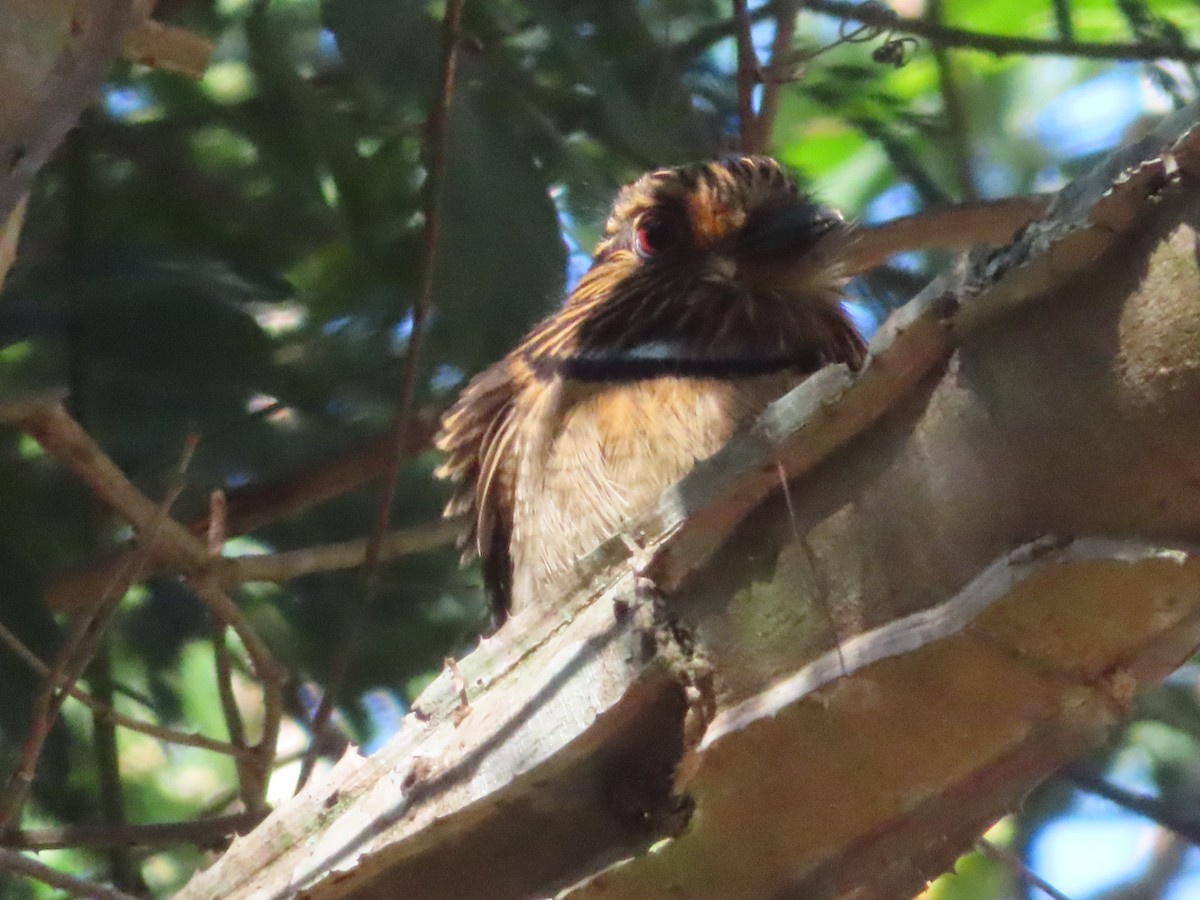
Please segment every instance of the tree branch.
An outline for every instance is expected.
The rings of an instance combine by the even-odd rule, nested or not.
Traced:
[[[1195,546],[1200,430],[1190,412],[1199,400],[1194,214],[1200,205],[1200,135],[1193,112],[1061,191],[1047,217],[1028,226],[1012,245],[970,258],[894,315],[874,339],[861,371],[832,366],[809,377],[578,566],[571,591],[518,615],[424,691],[398,735],[370,759],[351,752],[184,889],[177,898],[306,895],[319,898],[416,893],[428,900],[472,895],[616,900],[681,893],[697,898],[823,896],[854,889],[873,896],[902,896],[948,863],[1029,786],[1100,740],[1131,710],[1137,687],[1162,679],[1200,643],[1200,547]],[[766,815],[786,841],[764,843],[754,825]],[[778,495],[781,465],[791,482],[790,504]],[[828,596],[835,628],[814,610]]]
[[[175,844],[192,844],[202,849],[219,847],[227,843],[230,836],[248,832],[264,818],[264,812],[243,812],[191,821],[141,824],[127,824],[120,827],[77,825],[6,832],[0,838],[0,845],[15,849],[39,851],[85,847],[98,849],[133,845],[152,846]]]
[[[433,304],[439,259],[440,225],[445,177],[445,146],[455,89],[459,36],[464,0],[448,0],[443,19],[443,66],[440,87],[426,122],[426,164],[424,249],[421,290],[412,312],[412,323],[399,400],[390,435],[391,450],[383,477],[383,490],[363,560],[363,586],[347,614],[343,633],[333,657],[331,674],[313,718],[311,748],[303,760],[296,790],[302,788],[311,774],[324,730],[339,698],[359,643],[361,633],[377,596],[381,550],[390,520],[402,458],[412,422],[420,357],[428,314]]]
[[[758,116],[754,108],[753,94],[761,80],[761,70],[752,39],[751,21],[746,0],[733,0],[735,14],[737,57],[736,86],[741,152],[747,154],[762,153],[763,137],[760,132]]]
[[[242,556],[222,559],[219,571],[221,582],[226,585],[245,582],[284,582],[309,574],[354,568],[364,564],[367,548],[367,539],[358,539],[338,543],[267,554]],[[453,544],[461,534],[465,523],[461,518],[445,518],[410,528],[394,530],[384,536],[378,551],[378,560],[382,562],[408,555],[417,554]]]
[[[69,895],[94,900],[139,900],[134,895],[87,880],[75,877],[54,869],[21,853],[0,846],[0,870],[6,871],[42,882],[63,891]]]
[[[769,152],[771,147],[783,89],[795,79],[795,73],[785,74],[779,70],[791,52],[797,21],[799,0],[779,0],[776,21],[776,29],[772,43],[771,55],[766,67],[769,76],[764,80],[761,106],[758,115],[759,127],[763,144],[761,152]]]
[[[1059,40],[996,35],[943,26],[935,27],[925,20],[900,16],[882,3],[853,3],[836,0],[807,0],[805,8],[817,13],[881,29],[881,33],[892,31],[936,40],[945,47],[972,50],[1000,55],[1010,54],[1045,55],[1128,61],[1174,60],[1190,64],[1200,63],[1200,51],[1162,42],[1122,43],[1077,42],[1066,38]],[[738,21],[736,17],[697,30],[688,40],[679,43],[672,51],[676,58],[687,59],[706,51],[716,42],[737,33]],[[773,16],[781,0],[774,0],[753,10],[750,14],[752,22]]]
[[[994,54],[1053,55],[1095,59],[1146,61],[1169,59],[1191,64],[1200,63],[1200,49],[1183,48],[1167,43],[1114,43],[1080,42],[987,34],[938,24],[925,19],[901,16],[879,2],[854,3],[843,0],[807,0],[806,7],[814,12],[878,28],[885,31],[907,34],[925,38],[943,47],[978,51]]]
[[[42,5],[6,6],[6,13],[21,17],[9,34],[51,36],[52,41],[61,41],[57,57],[47,77],[43,70],[6,69],[11,96],[26,98],[19,109],[6,109],[0,93],[0,208],[0,221],[6,221],[17,203],[28,193],[34,178],[94,96],[120,50],[125,34],[134,18],[133,0],[97,0],[81,6]],[[66,9],[73,11],[70,23],[58,21]],[[25,54],[4,54],[14,60],[26,59]]]
[[[127,569],[117,574],[106,586],[90,614],[75,619],[70,635],[48,671],[43,688],[36,701],[29,731],[0,806],[0,829],[8,828],[17,820],[36,773],[37,764],[46,740],[71,689],[83,674],[100,648],[109,624],[122,598],[154,552],[154,545],[169,514],[170,509],[182,488],[182,479],[167,492],[139,535],[140,550]],[[181,465],[181,474],[190,459],[190,446]]]
[[[1062,777],[1082,790],[1104,798],[1173,832],[1194,845],[1200,845],[1200,816],[1183,814],[1170,808],[1159,799],[1125,790],[1081,766],[1075,765],[1063,771]]]
[[[102,703],[76,685],[67,688],[69,695],[89,708],[95,715],[123,728],[140,733],[168,743],[194,747],[217,753],[234,756],[251,752],[248,748],[237,748],[226,742],[214,740],[192,732],[186,732],[132,718]],[[36,673],[44,677],[50,674],[50,668],[12,632],[0,622],[0,641],[23,663]]]
[[[264,689],[263,732],[255,749],[257,763],[254,767],[242,766],[240,771],[257,773],[260,779],[253,790],[259,804],[263,802],[283,709],[282,687],[286,672],[231,598],[215,582],[210,571],[212,561],[205,545],[141,493],[63,407],[57,395],[42,394],[6,403],[0,408],[0,421],[12,422],[36,440],[46,452],[61,462],[134,527],[143,540],[152,540],[152,555],[183,572],[192,588],[217,621],[234,629],[250,658],[255,674]]]
[[[279,480],[227,490],[226,527],[230,536],[245,534],[273,521],[295,514],[325,501],[358,489],[381,475],[387,467],[392,445],[388,436],[380,436],[334,458],[322,461]],[[58,612],[74,612],[84,608],[115,569],[123,565],[131,550],[124,549],[59,574],[45,588],[47,606]],[[403,451],[406,460],[427,449],[438,422],[437,411],[423,410],[412,422]],[[186,527],[192,535],[203,535],[209,521],[204,517],[188,523]]]

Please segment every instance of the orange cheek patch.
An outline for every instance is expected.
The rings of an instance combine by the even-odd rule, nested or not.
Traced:
[[[745,223],[745,211],[735,210],[717,199],[709,191],[700,191],[688,198],[687,207],[692,229],[697,245],[702,249],[707,249],[740,229]]]

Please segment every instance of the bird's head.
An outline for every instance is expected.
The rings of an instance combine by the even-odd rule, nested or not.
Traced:
[[[589,269],[562,309],[526,346],[535,355],[562,363],[566,375],[602,379],[663,374],[730,376],[788,368],[812,370],[834,360],[858,364],[863,344],[837,303],[843,279],[835,251],[847,231],[841,216],[802,193],[790,173],[771,158],[733,157],[702,164],[652,171],[626,187],[618,195]]]

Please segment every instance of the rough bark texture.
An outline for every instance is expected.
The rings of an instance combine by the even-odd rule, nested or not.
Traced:
[[[578,587],[548,616],[519,615],[429,689],[395,740],[369,760],[352,753],[190,883],[180,897],[341,897],[802,898],[904,896],[941,871],[1036,781],[1108,734],[1142,685],[1161,679],[1200,644],[1200,281],[1194,227],[1200,207],[1200,143],[1193,109],[1071,188],[1009,247],[973,258],[900,311],[879,334],[862,373],[829,368],[775,404],[759,422],[663,497],[659,506],[580,565]]]
[[[134,17],[132,0],[0,0],[0,222],[4,222],[28,191],[35,176],[100,87],[122,45],[123,38]]]

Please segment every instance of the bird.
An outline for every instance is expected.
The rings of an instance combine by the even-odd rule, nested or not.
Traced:
[[[838,258],[852,231],[840,214],[803,192],[792,172],[769,156],[736,156],[651,171],[618,191],[589,268],[558,310],[533,327],[510,353],[472,379],[444,416],[435,444],[446,455],[434,474],[458,483],[444,513],[465,516],[464,561],[478,555],[497,628],[510,614],[556,602],[577,563],[723,444],[769,404],[822,367],[835,362],[858,368],[866,355],[865,342],[840,302],[845,279]]]

